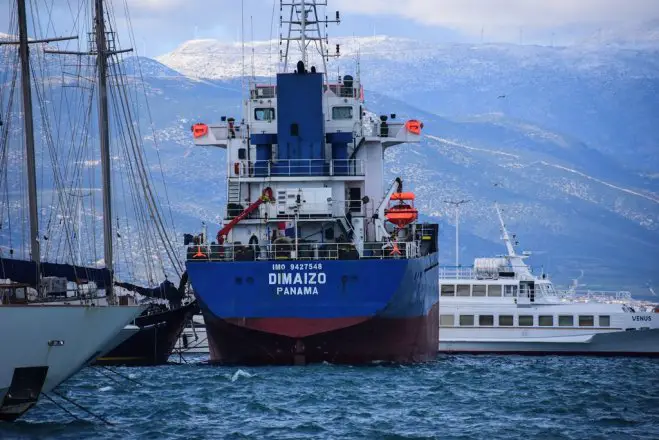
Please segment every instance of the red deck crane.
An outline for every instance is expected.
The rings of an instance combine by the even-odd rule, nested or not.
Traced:
[[[272,190],[270,187],[266,187],[257,201],[256,201],[249,206],[222,228],[217,234],[217,240],[218,244],[222,245],[227,234],[231,231],[233,227],[248,216],[254,211],[262,204],[270,201],[274,199]]]

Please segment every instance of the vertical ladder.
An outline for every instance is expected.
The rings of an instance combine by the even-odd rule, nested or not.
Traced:
[[[241,195],[241,186],[240,182],[235,180],[229,179],[228,186],[228,203],[240,204],[241,202],[240,193]]]

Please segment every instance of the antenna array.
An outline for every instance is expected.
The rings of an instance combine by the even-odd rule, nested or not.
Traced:
[[[332,20],[325,15],[324,19],[319,19],[318,6],[327,6],[327,0],[294,0],[288,1],[280,0],[280,62],[283,62],[283,72],[287,72],[291,46],[291,42],[297,42],[301,55],[301,60],[306,66],[308,61],[310,46],[313,45],[323,60],[323,71],[327,73],[327,61],[331,58],[340,57],[340,45],[336,44],[335,51],[331,54],[327,48],[329,44],[327,34],[327,28],[330,23],[340,24],[340,16],[339,11],[335,11],[335,16]],[[288,19],[284,19],[284,7],[290,8]],[[284,35],[284,27],[286,27],[286,35]],[[321,25],[325,26],[321,31]]]

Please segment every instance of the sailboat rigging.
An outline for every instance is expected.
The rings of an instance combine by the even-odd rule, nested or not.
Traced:
[[[18,44],[21,66],[21,84],[23,111],[22,117],[27,173],[30,234],[30,261],[16,262],[0,256],[0,278],[8,278],[0,283],[0,420],[13,421],[34,406],[42,393],[50,391],[87,365],[97,356],[113,348],[125,339],[124,326],[142,312],[143,307],[127,306],[92,307],[87,304],[62,304],[55,307],[42,301],[29,301],[29,287],[35,288],[38,295],[46,290],[53,280],[43,276],[51,271],[58,271],[61,267],[55,264],[42,263],[39,240],[35,142],[32,108],[29,43],[27,33],[27,14],[25,0],[17,0],[17,10],[19,41],[4,44]],[[8,160],[7,147],[9,143],[2,141],[2,161]],[[16,281],[23,276],[34,283],[26,284]],[[75,266],[68,266],[75,276]],[[8,101],[10,108],[13,101],[10,97]],[[6,129],[2,135],[10,133]]]
[[[139,334],[128,340],[132,345],[130,358],[140,363],[165,363],[185,322],[196,309],[196,302],[186,303],[185,296],[187,281],[159,209],[157,196],[152,186],[139,129],[133,122],[139,122],[139,114],[131,105],[130,82],[125,81],[125,62],[119,55],[131,51],[115,49],[116,37],[112,29],[112,14],[106,8],[108,2],[93,0],[94,14],[88,51],[57,50],[49,46],[37,53],[43,62],[38,65],[45,71],[57,61],[63,69],[59,92],[61,103],[71,94],[88,92],[87,83],[95,84],[89,99],[80,98],[82,106],[68,110],[69,119],[78,131],[71,130],[72,145],[61,141],[67,128],[60,128],[58,147],[50,138],[48,118],[41,124],[49,147],[56,189],[51,214],[57,208],[62,213],[48,219],[47,243],[65,243],[69,261],[63,263],[56,246],[52,245],[49,254],[55,254],[55,262],[40,260],[40,277],[35,275],[34,262],[0,254],[0,277],[24,282],[36,289],[41,300],[49,300],[53,292],[41,285],[44,278],[52,276],[63,277],[76,284],[74,297],[67,296],[67,302],[84,297],[87,302],[92,291],[103,290],[105,295],[92,295],[91,300],[98,304],[126,304],[132,298],[157,303],[148,311],[150,325],[157,321],[158,337],[143,337],[145,342],[135,344]],[[87,243],[94,255],[96,251],[95,236],[100,235],[93,226],[85,228],[81,223],[95,218],[95,194],[102,193],[102,211],[103,259],[84,260],[80,254],[80,243]],[[73,60],[76,67],[74,77],[85,85],[70,91],[70,80],[64,74],[64,66]],[[90,135],[93,100],[97,105],[98,143]],[[56,96],[57,92],[45,93],[39,94],[42,116],[53,106],[45,104],[46,98]],[[100,145],[100,153],[84,159],[83,148],[88,145]],[[119,178],[118,195],[113,194],[112,179],[123,173],[126,178]],[[97,163],[101,168],[100,192],[95,190]],[[89,196],[87,213],[81,207],[83,189]],[[116,249],[122,252],[123,270],[118,270]],[[178,285],[168,281],[168,274],[182,278]],[[84,67],[80,61],[93,56],[94,62]],[[111,352],[100,360],[104,362],[114,358]],[[157,284],[159,270],[166,281]],[[137,324],[142,327],[143,318],[139,318]],[[43,204],[38,212],[46,210]],[[164,300],[169,307],[159,303]]]

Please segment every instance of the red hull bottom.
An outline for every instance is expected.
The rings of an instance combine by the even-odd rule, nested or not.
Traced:
[[[300,365],[327,362],[335,364],[365,364],[379,362],[412,363],[434,360],[438,351],[439,323],[438,303],[427,316],[397,319],[374,317],[350,326],[312,335],[297,337],[291,337],[255,329],[273,328],[286,325],[286,319],[280,318],[249,319],[249,327],[232,323],[241,321],[220,319],[204,311],[204,315],[210,352],[210,362],[225,365]]]

